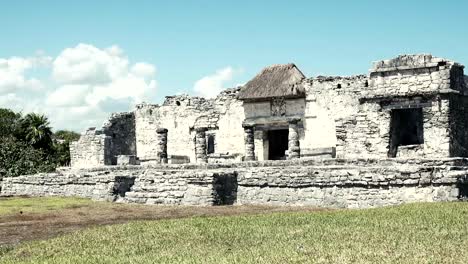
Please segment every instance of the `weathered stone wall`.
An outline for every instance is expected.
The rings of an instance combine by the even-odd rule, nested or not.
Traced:
[[[328,207],[356,207],[360,208],[399,204],[407,202],[454,201],[467,196],[466,187],[468,176],[468,159],[427,160],[415,159],[390,159],[380,160],[358,159],[353,160],[335,159],[325,160],[301,160],[250,162],[223,164],[198,164],[142,166],[116,166],[91,169],[81,169],[63,170],[56,173],[24,176],[3,179],[1,195],[50,195],[90,197],[95,199],[114,200],[122,202],[157,204],[188,204],[193,205],[240,204],[308,205]]]
[[[282,168],[274,167],[263,167],[238,171],[237,203],[242,204],[308,205],[324,207],[362,208],[392,205],[410,202],[455,201],[460,197],[460,190],[456,187],[459,180],[467,174],[466,168],[461,171],[457,168],[442,166],[426,165],[422,162],[418,161],[414,163],[406,164],[402,161],[396,162],[391,166],[380,164],[371,165],[353,164],[337,166],[336,165],[303,167],[299,166],[290,166]]]
[[[136,133],[137,155],[142,160],[155,159],[157,135],[155,131],[159,128],[163,128],[168,129],[168,155],[188,156],[191,162],[195,162],[195,148],[194,143],[195,133],[194,128],[200,127],[204,127],[208,129],[207,133],[215,135],[216,141],[215,153],[227,153],[232,154],[243,153],[243,133],[242,122],[244,118],[242,103],[235,98],[239,89],[230,89],[223,92],[215,99],[207,99],[196,97],[190,97],[186,95],[179,96],[167,97],[162,106],[145,104],[138,105],[135,111],[136,123]]]
[[[79,140],[74,142],[71,142],[70,145],[71,167],[93,167],[112,164],[111,153],[111,137],[104,134],[101,130],[97,130],[94,128],[90,128],[82,134]]]
[[[124,113],[113,113],[110,117],[104,124],[101,130],[97,130],[94,128],[90,128],[82,134],[79,140],[71,143],[70,145],[71,167],[92,167],[104,165],[113,165],[117,164],[117,155],[136,155],[135,119],[134,113],[122,112]]]
[[[341,77],[321,76],[305,80],[306,94],[306,102],[304,119],[304,138],[301,144],[301,149],[318,149],[335,147],[337,143],[335,127],[336,127],[335,120],[343,119],[354,116],[358,113],[360,95],[368,87],[368,78],[362,74],[357,76]]]
[[[93,172],[88,173],[83,170],[76,173],[44,173],[40,174],[6,178],[2,185],[1,195],[10,196],[26,195],[31,196],[73,196],[89,198],[100,200],[113,201],[114,197],[113,190],[115,182],[115,176],[104,172]]]
[[[382,104],[374,102],[365,102],[359,106],[359,111],[356,115],[338,121],[336,129],[337,131],[337,157],[362,157],[385,158],[389,155],[390,141],[391,117],[391,109],[385,108]],[[422,157],[450,157],[449,152],[450,142],[449,117],[449,99],[434,98],[425,101],[428,106],[422,107],[423,117],[424,144],[420,146],[401,146],[398,148],[397,157],[415,158]],[[410,105],[412,101],[407,99],[398,102],[404,105]]]
[[[359,104],[353,115],[342,118],[336,123],[337,139],[337,156],[342,157],[383,157],[392,156],[394,151],[391,141],[392,126],[391,128],[392,112],[396,109],[422,109],[423,119],[423,144],[403,146],[399,146],[396,153],[396,157],[443,157],[466,156],[465,124],[466,120],[464,94],[466,90],[462,66],[451,61],[426,55],[404,55],[391,60],[376,62],[371,70],[367,88],[359,94],[357,100]]]
[[[458,71],[464,67],[451,61],[441,58],[432,57],[431,55],[402,55],[390,60],[379,61],[374,63],[370,74],[368,94],[366,97],[388,97],[409,96],[440,93],[445,93],[452,89],[463,92],[465,92],[465,87],[458,85],[452,85],[453,81],[461,82],[461,78],[451,79],[451,71]]]
[[[450,156],[457,157],[468,157],[468,97],[459,95],[451,95],[450,98],[449,121],[450,127]]]
[[[111,138],[110,152],[112,164],[117,164],[117,155],[136,155],[136,147],[135,124],[135,116],[133,112],[124,112],[122,113],[116,113],[112,114],[110,118],[105,122],[102,128],[103,133]]]
[[[159,204],[172,204],[195,205],[200,205],[207,206],[215,204],[214,185],[215,176],[224,175],[230,174],[225,172],[213,170],[202,171],[198,170],[192,170],[162,169],[160,170],[152,169],[147,170],[135,180],[135,184],[121,201],[132,203]]]

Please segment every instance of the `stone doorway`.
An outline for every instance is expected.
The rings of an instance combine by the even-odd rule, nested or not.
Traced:
[[[287,156],[286,153],[288,149],[288,133],[289,135],[288,129],[281,129],[277,130],[271,130],[267,131],[267,136],[269,148],[268,149],[268,160],[285,160]]]
[[[398,150],[398,146],[420,145],[424,143],[423,128],[423,115],[422,108],[410,108],[406,109],[393,109],[391,113],[390,140],[390,146],[389,157],[396,157]]]

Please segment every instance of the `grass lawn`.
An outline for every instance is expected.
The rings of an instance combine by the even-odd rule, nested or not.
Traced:
[[[12,214],[20,212],[25,213],[40,213],[48,211],[56,210],[78,206],[82,206],[91,204],[94,202],[88,199],[76,198],[69,198],[65,199],[60,197],[38,197],[36,198],[24,198],[4,199],[0,199],[0,216],[5,215]]]
[[[468,262],[468,203],[453,203],[410,204],[401,206],[364,210],[337,210],[333,211],[268,213],[258,215],[194,217],[178,219],[168,219],[153,221],[134,221],[124,224],[100,226],[78,231],[47,240],[25,242],[0,253],[0,263],[464,263]]]

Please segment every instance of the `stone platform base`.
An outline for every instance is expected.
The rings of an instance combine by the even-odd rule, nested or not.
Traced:
[[[411,202],[453,201],[464,199],[468,194],[468,160],[459,158],[434,160],[418,159],[409,160],[405,159],[352,159],[296,160],[234,163],[228,164],[194,164],[142,166],[109,166],[91,169],[82,169],[78,170],[63,168],[54,173],[23,176],[3,179],[0,195],[9,196],[21,195],[40,196],[75,196],[92,198],[98,200],[151,204],[212,205],[245,204],[302,205],[337,208],[362,208],[394,205]]]

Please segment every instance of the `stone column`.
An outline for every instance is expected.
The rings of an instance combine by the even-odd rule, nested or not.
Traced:
[[[298,124],[299,120],[297,119],[289,120],[288,144],[288,159],[295,159],[300,158],[300,148],[299,141],[298,128]]]
[[[157,132],[157,158],[159,163],[164,163],[164,164],[168,163],[167,146],[167,136],[168,130],[164,128],[158,128],[156,132]]]
[[[206,134],[207,128],[195,128],[195,133],[196,131],[195,138],[195,150],[196,162],[199,163],[207,163],[208,159],[207,160],[206,143]]]
[[[254,135],[254,127],[252,126],[244,126],[244,130],[245,150],[245,161],[250,161],[255,160],[255,154]]]

